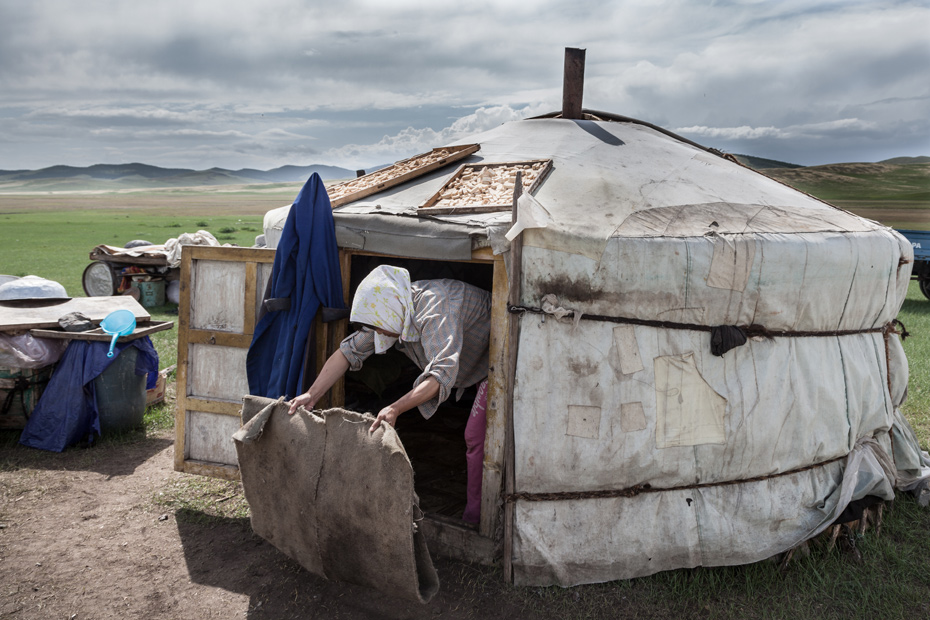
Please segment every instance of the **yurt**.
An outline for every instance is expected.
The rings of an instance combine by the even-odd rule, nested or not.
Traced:
[[[396,429],[412,465],[430,551],[475,561],[502,562],[505,578],[518,585],[573,585],[642,576],[669,569],[751,563],[787,552],[847,516],[894,497],[895,487],[927,493],[930,463],[900,412],[909,374],[895,319],[905,297],[912,266],[912,247],[895,231],[783,185],[722,154],[635,119],[585,110],[516,121],[329,188],[346,301],[370,269],[383,263],[408,268],[413,279],[453,277],[490,291],[492,316],[481,522],[476,529],[459,522],[453,498],[461,489],[459,449],[450,429],[461,416],[450,398],[450,412]],[[393,389],[410,389],[400,362],[388,361],[357,380],[350,371],[328,404],[365,412]],[[347,330],[346,321],[318,324],[322,360]],[[266,236],[272,244],[284,209],[266,216]]]

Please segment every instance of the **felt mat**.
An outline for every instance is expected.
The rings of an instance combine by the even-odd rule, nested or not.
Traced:
[[[243,399],[242,427],[234,436],[243,488],[251,510],[252,530],[309,571],[323,577],[372,587],[389,595],[427,602],[439,590],[438,578],[418,523],[422,516],[414,490],[412,466],[394,429],[384,424],[373,433],[368,433],[373,417],[339,409],[311,412],[302,408],[289,417],[287,403],[249,395]]]

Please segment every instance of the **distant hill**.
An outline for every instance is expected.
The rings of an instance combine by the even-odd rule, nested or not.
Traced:
[[[768,169],[797,168],[803,167],[799,165],[747,155],[739,154],[732,154],[743,165],[757,170]]]
[[[880,163],[903,165],[916,164],[923,164],[930,163],[930,156],[920,156],[918,157],[898,157],[881,161]]]
[[[324,180],[355,178],[355,172],[344,168],[322,165],[300,166],[285,166],[266,171],[251,169],[229,170],[218,168],[198,171],[190,169],[164,168],[137,163],[125,164],[99,164],[87,167],[55,166],[38,170],[0,170],[0,192],[111,190],[149,188],[159,188],[276,183],[303,183],[315,172]]]
[[[327,165],[295,166],[288,165],[265,171],[247,168],[238,170],[215,168],[200,171],[180,168],[164,168],[138,163],[125,164],[99,164],[86,167],[54,166],[38,170],[0,170],[0,193],[104,191],[237,185],[260,185],[302,183],[315,171],[326,181],[355,178],[355,171]],[[735,154],[737,161],[761,173],[835,204],[850,202],[910,203],[919,206],[930,203],[930,157],[899,157],[876,163],[847,163],[805,167],[790,163],[747,155]],[[372,173],[379,166],[366,170]]]
[[[760,169],[761,173],[822,199],[836,204],[869,202],[920,205],[925,203],[930,205],[930,158],[898,158],[877,163],[846,163],[794,168]],[[899,159],[927,161],[908,163],[889,163]]]

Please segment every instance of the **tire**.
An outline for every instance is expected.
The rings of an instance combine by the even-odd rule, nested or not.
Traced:
[[[115,273],[112,267],[107,263],[98,261],[94,261],[85,268],[82,277],[82,285],[85,293],[90,297],[107,296],[111,296],[116,294],[118,287],[118,281]]]
[[[925,276],[919,279],[919,287],[924,296],[930,301],[930,276]]]

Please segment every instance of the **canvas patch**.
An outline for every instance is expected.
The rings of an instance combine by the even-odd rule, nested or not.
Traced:
[[[745,290],[754,261],[755,249],[755,243],[753,239],[746,239],[714,235],[714,250],[709,273],[706,283],[709,287],[739,291]]]
[[[622,432],[631,432],[640,431],[646,429],[646,419],[642,402],[621,403],[620,427]]]
[[[727,400],[706,383],[695,364],[693,352],[681,355],[656,357],[654,361],[656,402],[656,448],[665,448],[709,444],[725,444],[726,438],[724,422]]]
[[[618,353],[620,368],[620,372],[625,375],[634,373],[643,370],[643,365],[638,344],[635,333],[635,327],[631,325],[621,325],[613,328],[613,341]]]
[[[568,405],[568,420],[566,434],[572,436],[594,439],[599,439],[601,411],[600,407]]]

